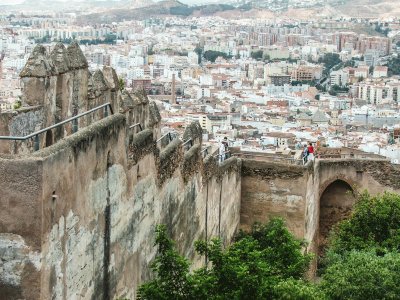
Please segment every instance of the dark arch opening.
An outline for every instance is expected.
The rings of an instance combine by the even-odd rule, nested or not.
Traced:
[[[353,188],[346,182],[338,179],[327,186],[320,198],[320,211],[319,224],[318,247],[318,252],[319,256],[323,256],[327,245],[329,234],[335,224],[349,217],[356,200]]]

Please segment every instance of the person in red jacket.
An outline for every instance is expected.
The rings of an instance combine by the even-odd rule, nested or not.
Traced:
[[[309,142],[309,144],[307,148],[308,152],[308,160],[314,160],[314,148],[311,142]]]

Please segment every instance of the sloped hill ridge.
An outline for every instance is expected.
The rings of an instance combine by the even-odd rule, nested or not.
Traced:
[[[278,11],[272,11],[267,8],[262,8],[269,6],[261,4],[262,0],[254,0],[254,5],[249,5],[250,9],[244,9],[235,2],[227,2],[223,4],[211,4],[193,7],[182,3],[176,0],[167,0],[155,3],[151,1],[147,2],[147,6],[142,6],[146,3],[141,1],[141,5],[134,7],[130,6],[108,10],[106,15],[103,13],[90,14],[82,16],[78,19],[78,23],[83,24],[105,23],[116,22],[124,20],[139,20],[154,17],[161,17],[174,15],[183,16],[194,16],[198,17],[205,16],[216,15],[227,18],[248,17],[255,18],[272,18],[276,16],[303,19],[343,16],[348,17],[381,17],[396,16],[400,14],[400,4],[399,0],[350,0],[344,1],[332,0],[328,0],[325,5],[321,4],[306,8],[291,8]]]

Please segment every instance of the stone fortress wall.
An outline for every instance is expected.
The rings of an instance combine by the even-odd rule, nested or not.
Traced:
[[[348,160],[319,161],[306,167],[232,158],[219,165],[213,156],[203,157],[201,151],[201,129],[196,122],[187,127],[182,139],[176,139],[167,145],[160,144],[160,116],[156,105],[141,93],[133,94],[119,90],[118,78],[113,69],[107,67],[92,74],[88,71],[86,60],[76,43],[68,47],[58,44],[49,55],[41,45],[36,47],[21,75],[24,86],[23,108],[16,113],[0,113],[0,135],[23,136],[109,102],[114,113],[101,110],[82,118],[75,124],[68,124],[42,134],[39,140],[41,150],[35,152],[33,140],[12,142],[0,140],[0,292],[4,299],[100,299],[135,298],[139,284],[150,278],[149,265],[157,252],[154,246],[154,229],[157,224],[166,224],[181,253],[194,261],[194,266],[200,266],[205,262],[195,254],[193,244],[198,239],[210,240],[215,237],[221,238],[225,245],[229,244],[239,227],[247,229],[256,221],[266,221],[273,216],[284,216],[292,233],[308,242],[308,251],[316,252],[319,244],[320,200],[325,189],[338,179],[378,192],[388,188],[399,190],[400,172],[386,161]],[[141,123],[142,130],[130,126]],[[73,126],[80,127],[76,133]],[[182,145],[190,139],[192,143]]]
[[[109,68],[90,74],[79,47],[75,44],[66,49],[60,44],[48,55],[42,46],[37,46],[21,74],[24,85],[24,104],[28,105],[15,114],[2,114],[1,135],[23,136],[110,101],[114,114],[105,117],[104,111],[79,119],[79,131],[73,134],[71,125],[53,129],[40,136],[40,151],[34,151],[33,141],[1,142],[0,179],[0,254],[1,258],[0,293],[6,299],[111,299],[119,297],[134,298],[139,284],[149,278],[149,265],[156,253],[154,245],[154,232],[156,224],[166,224],[171,235],[177,242],[181,253],[194,260],[197,266],[205,262],[194,253],[193,245],[196,240],[220,237],[226,244],[230,242],[239,225],[240,207],[240,161],[233,157],[220,166],[212,156],[202,159],[201,148],[202,131],[198,124],[193,124],[186,129],[183,139],[193,141],[184,147],[181,139],[175,139],[166,147],[155,141],[160,137],[160,117],[157,107],[143,95],[119,91],[118,79],[113,70]],[[76,62],[72,49],[79,58],[79,63],[62,65],[57,70],[56,65],[65,61]],[[128,127],[139,122],[143,130]]]

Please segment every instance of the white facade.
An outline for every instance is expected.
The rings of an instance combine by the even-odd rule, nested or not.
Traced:
[[[340,86],[345,86],[349,81],[349,73],[342,69],[339,70],[331,72],[330,77],[330,85],[333,86],[335,85]]]

